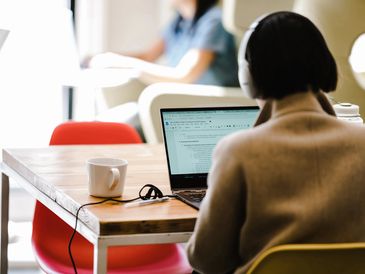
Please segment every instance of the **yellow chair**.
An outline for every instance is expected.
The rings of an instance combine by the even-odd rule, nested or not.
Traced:
[[[337,273],[346,274],[361,274],[365,273],[365,243],[331,243],[329,244],[292,244],[276,246],[269,249],[262,253],[248,270],[246,274],[333,274]]]

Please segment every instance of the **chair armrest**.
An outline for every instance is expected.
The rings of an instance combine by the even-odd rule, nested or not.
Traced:
[[[191,107],[214,106],[253,106],[257,105],[256,101],[248,98],[244,96],[240,88],[232,88],[204,85],[166,83],[156,83],[158,84],[153,84],[144,89],[138,100],[139,116],[142,128],[147,142],[153,144],[163,142],[162,129],[160,119],[160,108],[166,108]]]

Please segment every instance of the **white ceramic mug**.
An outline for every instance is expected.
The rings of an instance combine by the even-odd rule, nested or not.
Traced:
[[[128,162],[124,159],[104,158],[95,158],[87,160],[87,165],[89,193],[90,195],[98,197],[118,197],[122,195],[124,190],[125,180]]]

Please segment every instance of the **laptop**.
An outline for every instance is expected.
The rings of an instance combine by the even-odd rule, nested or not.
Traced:
[[[221,138],[236,131],[251,128],[255,122],[258,116],[259,108],[255,106],[242,106],[238,107],[214,107],[192,108],[166,108],[160,109],[162,129],[168,166],[170,184],[172,192],[179,199],[193,207],[199,209],[201,202],[204,198],[207,187],[207,178],[211,165],[211,160],[213,149]]]

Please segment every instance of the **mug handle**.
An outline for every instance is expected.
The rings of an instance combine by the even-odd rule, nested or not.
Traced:
[[[109,189],[113,189],[118,183],[120,180],[120,174],[119,169],[115,168],[111,168],[110,171],[112,172],[112,176],[113,176],[112,180],[109,186]]]

